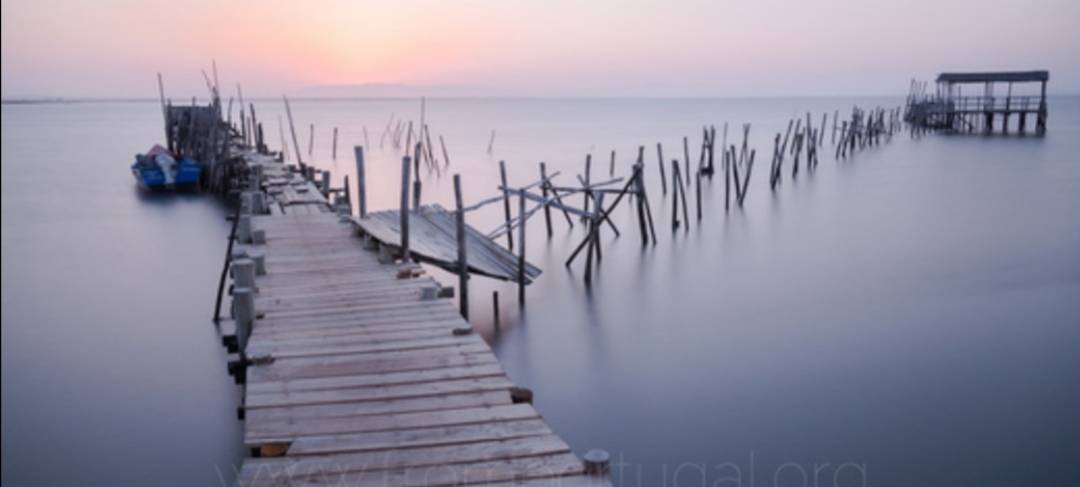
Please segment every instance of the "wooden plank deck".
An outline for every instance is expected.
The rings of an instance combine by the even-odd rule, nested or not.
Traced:
[[[244,396],[244,443],[250,448],[281,455],[246,458],[239,473],[239,486],[368,485],[609,485],[608,478],[586,475],[583,464],[529,403],[515,403],[511,391],[514,387],[487,344],[477,334],[461,333],[469,327],[448,298],[422,299],[423,289],[440,286],[415,264],[381,263],[377,252],[363,245],[353,222],[335,215],[316,188],[267,158],[249,157],[249,163],[262,165],[266,186],[280,190],[267,192],[272,213],[253,217],[253,227],[265,231],[266,243],[257,246],[264,256],[267,274],[256,277],[256,318],[245,353],[256,362],[247,368]]]

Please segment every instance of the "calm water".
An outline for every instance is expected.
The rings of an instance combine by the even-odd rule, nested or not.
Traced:
[[[824,151],[819,169],[768,191],[766,157],[759,157],[744,209],[723,213],[723,178],[703,181],[704,218],[687,232],[670,232],[670,200],[661,199],[654,144],[663,142],[667,158],[682,158],[681,136],[690,135],[694,161],[701,124],[730,122],[728,143],[736,141],[737,124],[752,122],[751,146],[768,155],[773,137],[791,116],[848,110],[852,104],[896,106],[898,99],[626,100],[428,100],[427,117],[433,135],[444,134],[454,172],[462,173],[468,203],[495,194],[498,159],[506,159],[514,186],[534,181],[541,159],[568,184],[591,151],[595,178],[607,175],[610,150],[617,150],[616,175],[626,175],[639,145],[646,145],[647,174],[660,243],[642,250],[630,205],[614,214],[623,237],[604,236],[604,259],[591,290],[582,286],[582,261],[567,271],[562,262],[585,233],[582,224],[569,231],[560,215],[549,241],[540,218],[529,221],[528,258],[545,270],[519,312],[513,286],[475,277],[471,283],[473,323],[486,334],[514,380],[535,390],[537,407],[579,454],[594,446],[612,452],[616,479],[623,485],[899,485],[1059,485],[1080,482],[1080,354],[1080,171],[1080,97],[1051,101],[1050,133],[1044,138],[899,137],[840,163]],[[224,357],[208,317],[227,230],[221,206],[206,197],[141,198],[125,168],[132,154],[159,140],[159,111],[154,103],[3,106],[3,481],[15,484],[95,483],[216,484],[242,454],[234,411],[238,391],[224,372]],[[419,103],[409,100],[295,101],[298,138],[306,155],[309,122],[315,124],[314,164],[352,175],[351,146],[368,139],[369,207],[395,206],[400,154],[378,140],[390,116],[419,119]],[[425,175],[423,200],[452,203],[451,178]],[[280,101],[257,102],[270,144],[277,147]],[[469,214],[469,223],[487,231],[501,221],[500,207]],[[492,325],[491,292],[502,294],[502,328]],[[331,159],[331,127],[340,127],[337,163]],[[492,129],[497,129],[493,155],[485,152]]]

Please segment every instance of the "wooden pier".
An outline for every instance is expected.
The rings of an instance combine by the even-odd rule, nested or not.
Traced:
[[[929,96],[924,83],[913,82],[907,105],[906,120],[919,128],[933,130],[944,130],[952,132],[993,133],[1000,127],[1001,134],[1009,133],[1010,118],[1016,117],[1016,133],[1023,134],[1027,130],[1029,114],[1034,117],[1034,132],[1038,135],[1045,135],[1048,110],[1046,98],[1046,89],[1049,78],[1049,71],[1009,71],[1005,72],[941,73],[936,79],[936,92]],[[1013,95],[1013,85],[1022,83],[1040,83],[1039,95]],[[982,94],[963,95],[963,86],[971,84],[984,87]],[[1005,94],[994,91],[997,85],[1005,85]]]
[[[453,289],[443,288],[410,259],[397,260],[378,240],[361,238],[358,223],[328,202],[332,189],[316,184],[310,171],[297,171],[270,156],[246,150],[241,155],[251,176],[238,218],[237,245],[231,252],[233,319],[221,324],[236,331],[227,340],[240,357],[230,368],[244,386],[243,402],[244,442],[254,454],[244,461],[237,484],[244,486],[281,485],[608,485],[606,454],[590,452],[588,463],[577,457],[531,405],[532,392],[515,386],[501,367],[491,349],[463,318],[451,299]]]

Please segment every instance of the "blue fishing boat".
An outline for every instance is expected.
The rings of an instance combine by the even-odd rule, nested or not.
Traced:
[[[201,176],[201,165],[196,161],[188,157],[183,157],[178,161],[164,148],[156,144],[151,150],[144,154],[137,154],[135,160],[131,167],[132,172],[137,182],[141,187],[154,191],[189,189],[197,187]]]

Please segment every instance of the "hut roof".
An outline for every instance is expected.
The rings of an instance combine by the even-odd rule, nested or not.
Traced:
[[[998,82],[1043,82],[1048,81],[1049,76],[1049,72],[1045,70],[1040,70],[1036,71],[1000,71],[996,72],[940,73],[936,82],[953,83],[975,83]]]

